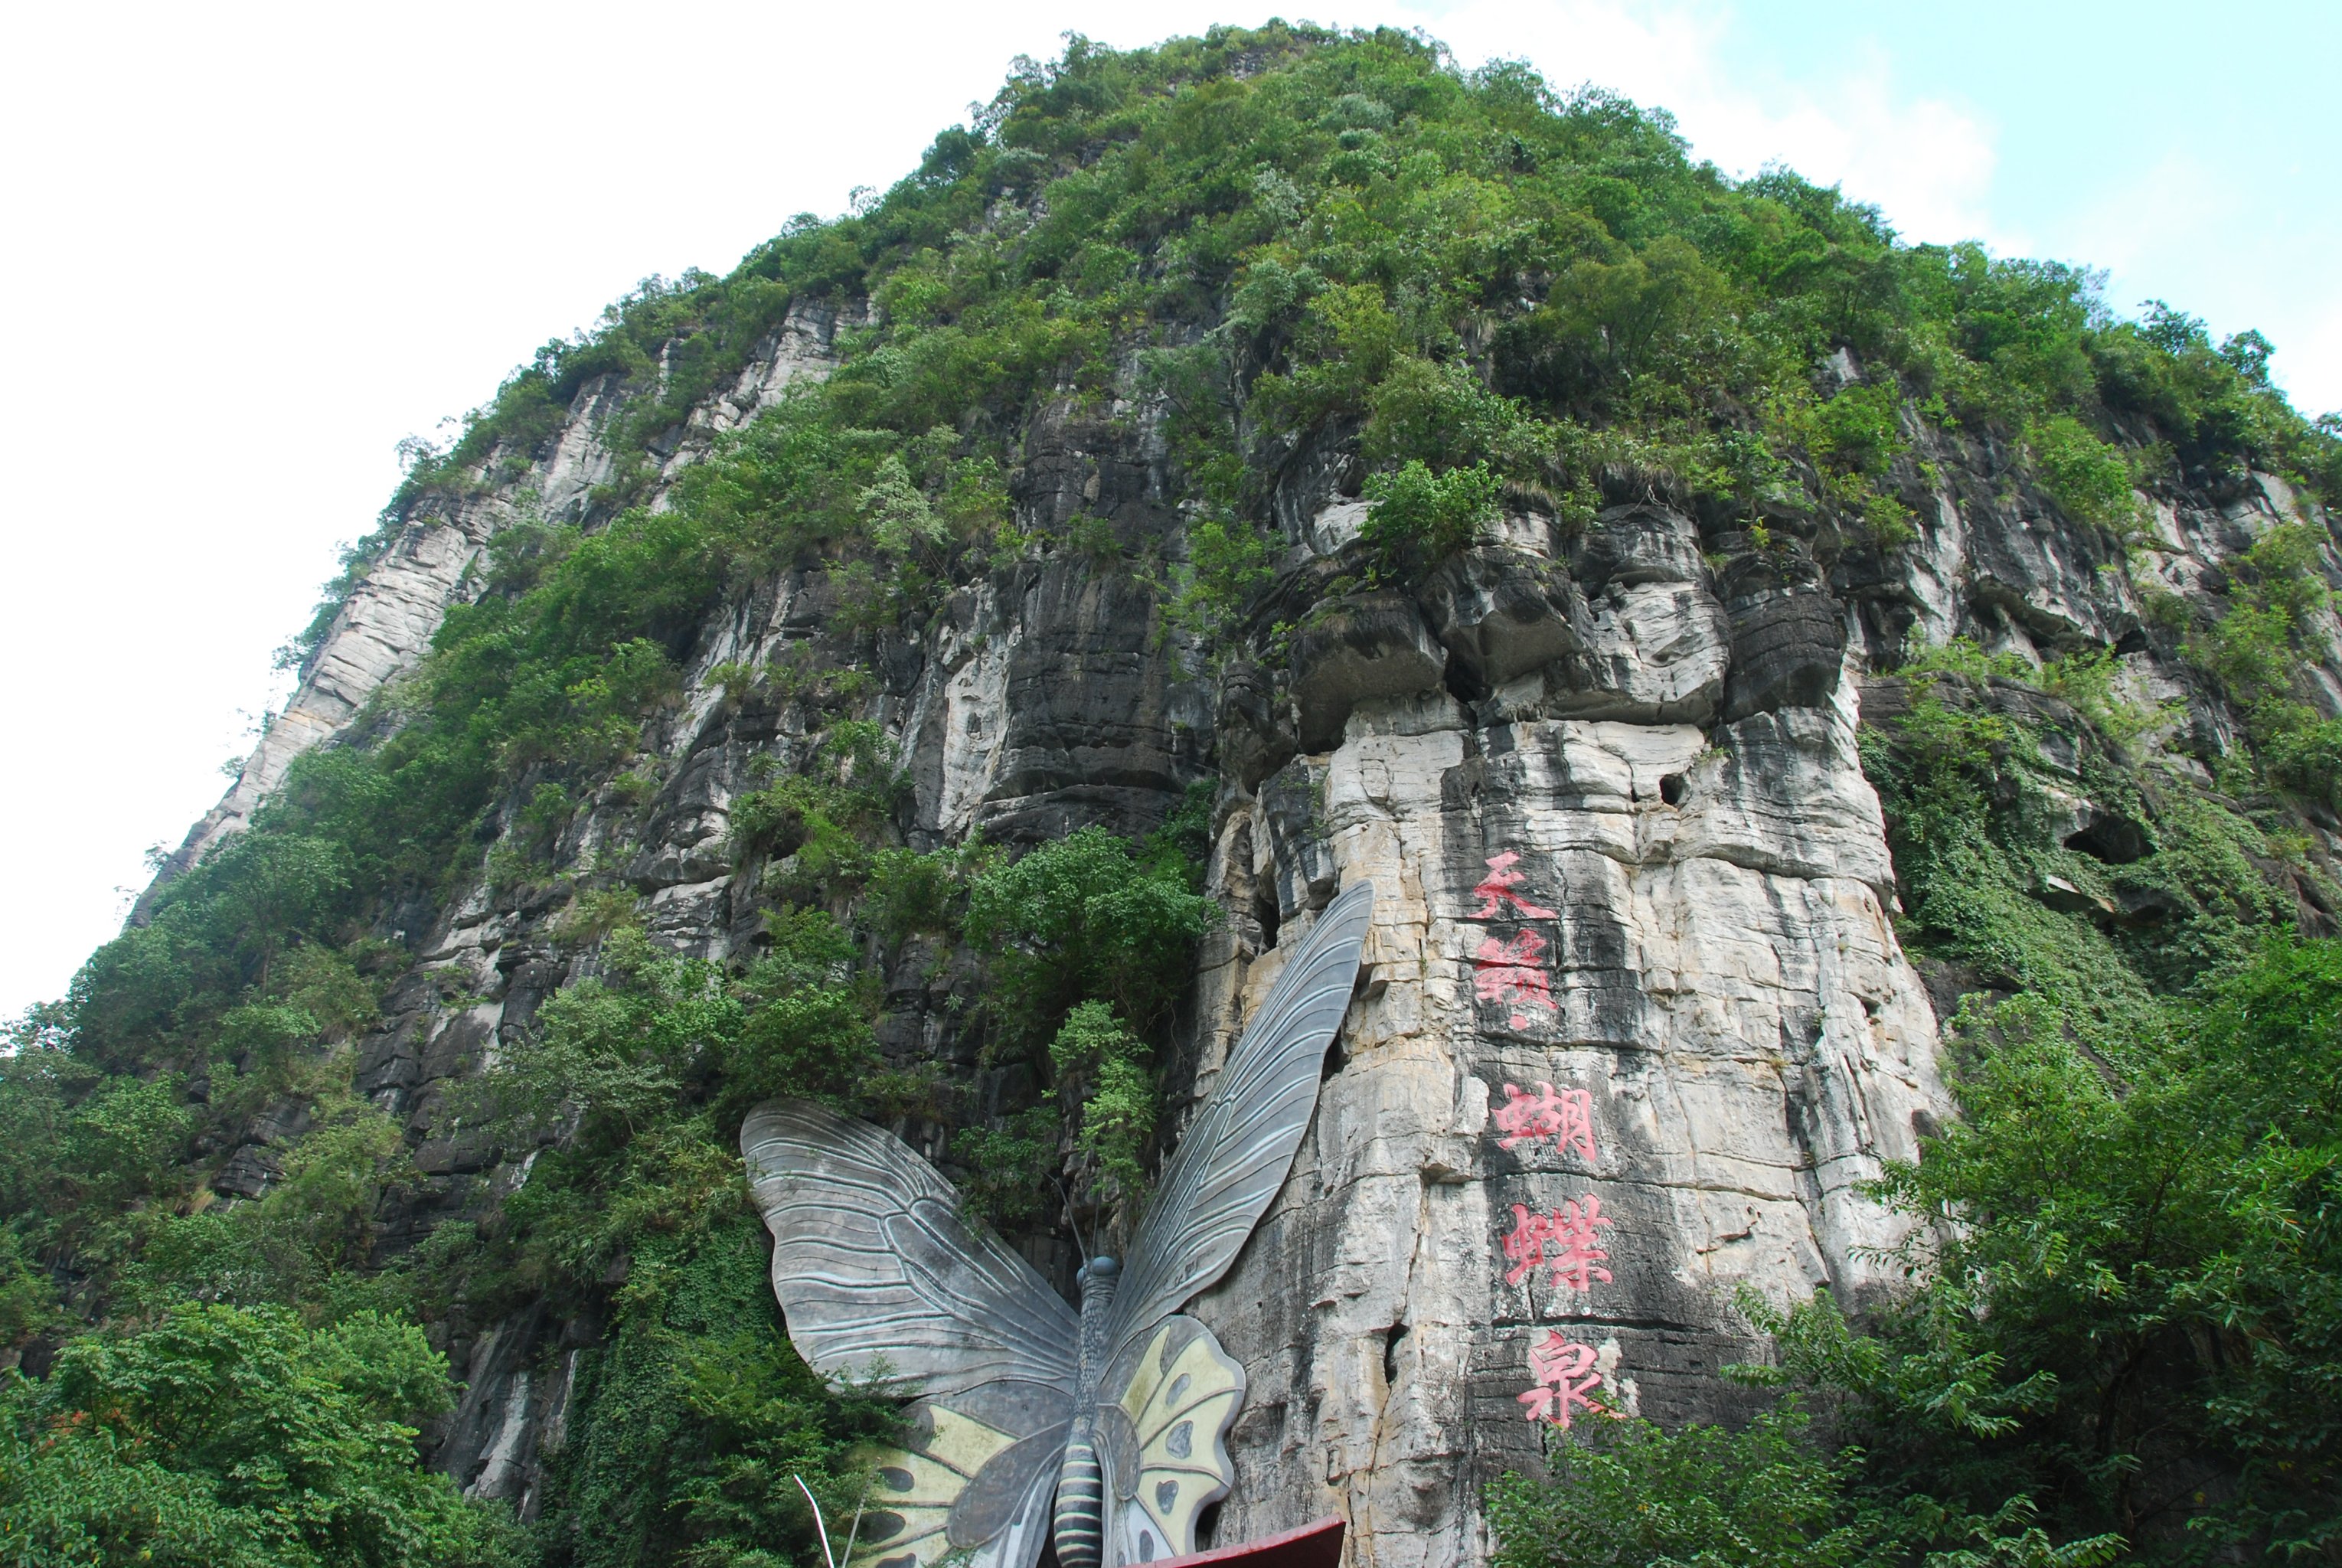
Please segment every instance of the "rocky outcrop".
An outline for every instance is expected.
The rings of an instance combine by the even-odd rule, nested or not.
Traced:
[[[1754,1348],[1730,1303],[1744,1286],[1780,1303],[1827,1283],[1852,1303],[1887,1283],[1876,1257],[1899,1233],[1862,1186],[1952,1110],[1936,1064],[1937,1009],[1895,935],[1895,871],[1856,742],[1868,674],[1957,634],[2003,654],[2112,645],[2142,692],[2178,691],[2106,541],[2046,516],[1984,443],[1930,435],[1931,494],[1909,544],[1881,552],[1783,520],[1764,538],[1662,493],[1626,494],[1575,534],[1537,515],[1512,515],[1419,583],[1365,587],[1356,462],[1335,446],[1296,460],[1272,500],[1287,547],[1282,575],[1237,646],[1213,659],[1170,625],[1145,557],[1179,558],[1183,494],[1149,422],[1086,425],[1062,413],[1036,422],[1016,484],[1020,522],[1039,531],[1092,519],[1113,548],[1034,547],[952,592],[931,615],[866,642],[844,628],[825,573],[792,567],[735,598],[700,631],[681,701],[649,726],[641,791],[605,790],[563,832],[556,860],[621,864],[658,943],[719,960],[754,952],[770,854],[736,843],[731,815],[766,759],[802,762],[818,737],[810,708],[714,682],[719,666],[858,667],[911,786],[899,828],[920,849],[985,836],[1017,847],[1093,824],[1144,832],[1200,780],[1216,790],[1208,886],[1228,917],[1206,943],[1168,1093],[1176,1108],[1202,1094],[1297,936],[1343,884],[1370,877],[1383,892],[1359,988],[1294,1174],[1228,1278],[1194,1307],[1246,1368],[1250,1393],[1231,1442],[1241,1480],[1218,1516],[1223,1542],[1344,1513],[1358,1564],[1399,1568],[1482,1560],[1477,1483],[1541,1459],[1534,1402],[1590,1393],[1667,1422],[1730,1413],[1738,1396],[1717,1371]],[[525,1183],[535,1150],[503,1148],[445,1116],[446,1094],[593,963],[551,934],[555,898],[478,885],[400,930],[416,956],[358,1050],[357,1087],[407,1125],[422,1183],[383,1229],[386,1253]],[[181,861],[240,824],[302,749],[333,734],[418,655],[494,530],[531,509],[586,519],[611,464],[598,436],[625,399],[597,382],[520,477],[405,519],[305,669],[301,689]],[[529,1505],[595,1321],[531,1311],[441,1328],[468,1391],[436,1436],[438,1460],[469,1492]],[[934,1069],[989,1110],[1017,1087],[965,1028],[969,974],[916,940],[893,955],[880,1039],[897,1066]],[[2137,570],[2186,594],[2299,504],[2267,479],[2239,494],[2166,505]],[[663,475],[826,361],[834,319],[799,313],[734,385],[672,435]],[[2084,801],[2066,830],[2118,860],[2137,826]],[[255,1135],[236,1190],[265,1190],[275,1139]],[[1023,1238],[1071,1283],[1066,1238]],[[911,1142],[936,1154],[948,1129],[922,1123]]]
[[[426,648],[465,574],[496,524],[495,513],[474,507],[458,521],[423,515],[403,524],[335,614],[332,625],[304,667],[300,684],[284,709],[272,716],[227,794],[190,832],[162,869],[165,879],[193,864],[214,844],[242,827],[262,801],[280,784],[295,758],[341,731],[382,684],[414,665]]]
[[[1244,1483],[1222,1508],[1222,1538],[1242,1539],[1333,1508],[1348,1517],[1364,1562],[1415,1564],[1477,1560],[1486,1546],[1466,1486],[1540,1461],[1539,1426],[1524,1419],[1532,1346],[1554,1331],[1590,1350],[1601,1385],[1628,1409],[1670,1421],[1719,1414],[1730,1403],[1716,1369],[1749,1351],[1730,1295],[1744,1284],[1781,1301],[1828,1283],[1854,1300],[1882,1282],[1867,1250],[1893,1243],[1897,1227],[1858,1191],[1884,1161],[1916,1154],[1915,1121],[1948,1114],[1926,988],[1900,953],[1887,913],[1893,882],[1877,808],[1853,747],[1857,688],[1843,670],[1819,692],[1782,685],[1774,707],[1705,731],[1697,723],[1530,717],[1486,722],[1446,693],[1355,708],[1337,744],[1296,760],[1224,813],[1212,880],[1231,906],[1276,910],[1276,947],[1232,939],[1203,975],[1206,1074],[1276,972],[1277,954],[1339,884],[1370,876],[1383,891],[1362,988],[1295,1175],[1231,1277],[1196,1308],[1252,1377],[1232,1445]],[[1506,1251],[1522,1221],[1591,1199],[1605,1216],[1603,1274],[1575,1289]],[[1515,1107],[1548,1093],[1583,1095],[1590,1123],[1582,1143],[1526,1136]]]

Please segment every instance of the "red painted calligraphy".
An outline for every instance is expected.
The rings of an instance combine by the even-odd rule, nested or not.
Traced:
[[[1510,1149],[1524,1142],[1540,1142],[1550,1136],[1562,1152],[1576,1152],[1591,1164],[1597,1158],[1592,1124],[1590,1093],[1582,1089],[1557,1090],[1549,1083],[1539,1082],[1536,1094],[1527,1094],[1513,1084],[1505,1084],[1507,1104],[1492,1111],[1493,1119],[1503,1136],[1498,1141],[1500,1148]]]
[[[1599,1265],[1610,1255],[1597,1244],[1596,1227],[1612,1227],[1616,1222],[1600,1213],[1598,1197],[1590,1193],[1547,1214],[1534,1213],[1524,1205],[1513,1204],[1516,1225],[1504,1242],[1504,1252],[1515,1263],[1504,1275],[1506,1283],[1516,1285],[1539,1267],[1551,1270],[1551,1285],[1586,1292],[1595,1281],[1613,1283],[1613,1273]]]
[[[1475,992],[1483,1000],[1509,1004],[1512,1009],[1509,1022],[1515,1029],[1526,1027],[1530,1021],[1526,1009],[1541,1009],[1549,1014],[1556,1011],[1545,970],[1539,961],[1546,944],[1534,929],[1523,929],[1508,943],[1491,937],[1482,941],[1476,957]]]
[[[1516,853],[1506,852],[1486,860],[1491,874],[1472,890],[1482,901],[1482,904],[1468,919],[1487,920],[1499,917],[1502,904],[1510,904],[1519,918],[1556,918],[1554,911],[1533,904],[1513,889],[1526,879],[1522,874],[1511,869],[1520,858]]]
[[[1566,1340],[1560,1331],[1555,1329],[1529,1348],[1530,1367],[1536,1386],[1516,1396],[1529,1420],[1548,1422],[1567,1431],[1576,1409],[1596,1410],[1588,1394],[1601,1381],[1595,1368],[1596,1353],[1592,1347]]]

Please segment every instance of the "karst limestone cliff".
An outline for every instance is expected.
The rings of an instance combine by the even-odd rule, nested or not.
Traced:
[[[1983,1127],[1969,1064],[1997,1023],[2047,1007],[2071,1082],[2093,1090],[2287,929],[2331,936],[2342,909],[2342,425],[2304,418],[2268,377],[2268,345],[2157,305],[2125,316],[2088,273],[1897,237],[1877,211],[1777,169],[1741,181],[1698,161],[1665,115],[1414,35],[1271,25],[1021,63],[916,169],[836,219],[798,218],[726,275],[645,284],[590,333],[539,351],[464,426],[422,454],[314,629],[296,691],[214,811],[57,1006],[21,1029],[0,1109],[41,1128],[24,1226],[0,1236],[0,1303],[39,1303],[0,1352],[35,1371],[129,1312],[380,1313],[458,1385],[451,1412],[415,1396],[434,1494],[510,1503],[547,1565],[816,1560],[794,1476],[853,1508],[881,1418],[787,1354],[736,1136],[747,1107],[815,1094],[887,1123],[1062,1291],[1086,1243],[1117,1242],[1298,938],[1342,887],[1381,894],[1346,1023],[1287,1181],[1229,1273],[1191,1307],[1246,1370],[1236,1486],[1205,1530],[1219,1544],[1339,1513],[1356,1568],[1476,1564],[1493,1485],[1536,1476],[1567,1426],[1640,1414],[1670,1428],[1747,1415],[1767,1397],[1726,1374],[1785,1345],[1768,1312],[1842,1310],[1856,1322],[1928,1276],[1924,1248],[1999,1192],[1892,1204],[1875,1183]],[[2267,1444],[2229,1420],[2246,1331],[2160,1323],[2134,1454],[2072,1457],[2133,1416],[2027,1408],[2030,1468],[1974,1503],[2057,1498],[2060,1540],[2156,1516],[2175,1542]]]
[[[1673,1421],[1730,1408],[1718,1368],[1750,1353],[1735,1290],[1787,1301],[1827,1284],[1853,1301],[1884,1282],[1898,1226],[1861,1188],[1951,1108],[1937,1064],[1938,1008],[1896,938],[1897,878],[1856,740],[1877,668],[1957,634],[2015,653],[2081,640],[2127,647],[2123,678],[2148,696],[2185,690],[2140,638],[2135,589],[2100,545],[2004,484],[2003,453],[1941,435],[1912,547],[1858,569],[1739,551],[1720,565],[1718,530],[1657,494],[1619,495],[1580,532],[1515,511],[1415,590],[1326,594],[1364,548],[1340,458],[1289,464],[1276,583],[1254,623],[1298,622],[1284,657],[1202,662],[1137,574],[1068,552],[1039,550],[954,592],[933,619],[884,643],[875,714],[914,784],[911,841],[1035,843],[1089,823],[1143,828],[1199,778],[1216,788],[1208,888],[1228,914],[1200,955],[1178,1101],[1202,1093],[1292,939],[1341,884],[1369,876],[1384,890],[1359,990],[1293,1176],[1228,1280],[1196,1304],[1251,1377],[1234,1445],[1242,1478],[1217,1526],[1225,1542],[1343,1513],[1361,1565],[1471,1563],[1487,1549],[1469,1484],[1536,1460],[1542,1428],[1524,1416],[1533,1344],[1560,1330],[1621,1408]],[[759,756],[804,742],[772,706],[726,698],[708,672],[794,649],[851,663],[826,575],[793,570],[763,584],[700,630],[682,698],[654,727],[659,787],[646,831],[619,833],[610,802],[579,813],[559,846],[571,863],[621,844],[658,944],[721,959],[756,932],[756,871],[727,853],[727,813]],[[440,1099],[592,960],[550,940],[551,909],[501,903],[484,884],[412,933],[417,958],[360,1050],[359,1087],[410,1126],[427,1188],[397,1219],[404,1242],[525,1180],[530,1155],[445,1130]],[[575,509],[605,462],[596,434],[616,394],[589,385],[543,454],[462,504],[408,516],[319,645],[284,717],[183,854],[235,829],[301,748],[323,742],[416,660],[486,538],[512,517]],[[593,1325],[526,1312],[477,1326],[453,1345],[467,1389],[436,1454],[473,1493],[528,1501]],[[1036,422],[1025,446],[1020,503],[1043,524],[1103,515],[1129,548],[1180,552],[1184,499],[1145,418],[1114,427],[1059,410]],[[2265,475],[2224,495],[2161,503],[2145,570],[2183,594],[2305,504]],[[821,375],[835,317],[805,311],[679,435],[669,473],[793,377]],[[880,1034],[889,1054],[982,1072],[921,952],[897,958]],[[1570,1283],[1506,1251],[1519,1218],[1597,1202],[1600,1266]],[[1064,1242],[1033,1243],[1061,1274],[1073,1262]]]

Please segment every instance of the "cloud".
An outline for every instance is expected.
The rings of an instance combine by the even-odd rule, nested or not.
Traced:
[[[2278,348],[2271,362],[2273,377],[2287,390],[2297,406],[2312,415],[2329,412],[2342,414],[2342,303],[2328,303],[2323,312],[2306,312],[2288,328],[2282,326],[2271,334]]]
[[[1900,91],[1892,62],[1873,52],[1825,81],[1791,85],[1771,68],[1745,69],[1735,61],[1733,12],[1715,5],[1623,4],[1620,0],[1558,0],[1529,6],[1496,0],[1466,0],[1462,4],[1417,7],[1425,29],[1448,44],[1466,65],[1495,57],[1526,58],[1559,88],[1588,81],[1673,114],[1696,155],[1738,177],[1780,163],[1820,185],[1839,185],[1850,199],[1876,205],[1905,237],[1938,243],[1978,237],[2005,249],[2019,238],[1996,232],[1988,207],[1997,157],[1993,129],[1973,111],[1951,100]]]
[[[2342,297],[2320,271],[2297,269],[2291,258],[2324,249],[2316,232],[2296,212],[2269,210],[2260,193],[2232,179],[2213,160],[2173,151],[2109,181],[2071,207],[2049,237],[2058,254],[2106,270],[2106,301],[2117,314],[2133,315],[2151,297],[2207,319],[2215,339],[2249,327],[2260,329],[2276,345],[2272,375],[2306,414],[2342,408]]]

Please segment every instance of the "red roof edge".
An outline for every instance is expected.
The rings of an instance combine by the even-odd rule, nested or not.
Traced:
[[[1327,1516],[1292,1530],[1246,1543],[1193,1554],[1157,1561],[1148,1568],[1203,1568],[1208,1564],[1241,1563],[1252,1568],[1339,1568],[1346,1522],[1339,1516]]]

